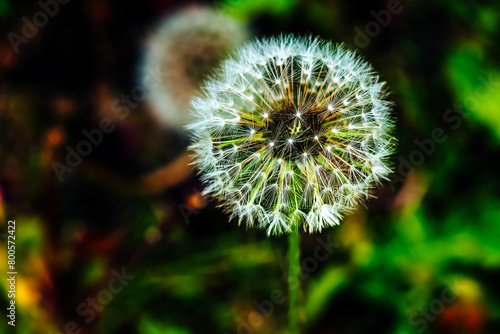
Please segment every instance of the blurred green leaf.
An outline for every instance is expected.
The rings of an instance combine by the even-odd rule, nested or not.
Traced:
[[[466,114],[470,112],[470,119],[474,121],[479,122],[490,130],[497,139],[500,140],[500,114],[497,109],[500,104],[500,71],[491,65],[485,57],[481,46],[476,43],[469,43],[458,46],[449,56],[447,62],[446,73],[450,82],[453,93],[457,102],[462,105]]]
[[[143,317],[140,321],[139,326],[139,332],[142,334],[188,334],[190,333],[187,329],[179,328],[174,326],[170,326],[160,323],[156,322],[152,320],[147,317]]]
[[[304,312],[308,323],[314,323],[317,318],[322,315],[322,312],[326,310],[328,304],[338,291],[348,282],[349,274],[346,268],[340,267],[341,268],[333,267],[329,267],[316,279],[310,283],[305,293],[306,299],[304,308]]]

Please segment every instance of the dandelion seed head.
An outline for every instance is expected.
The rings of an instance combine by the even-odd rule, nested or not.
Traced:
[[[247,40],[249,34],[245,26],[233,18],[209,7],[199,6],[194,6],[175,13],[160,23],[147,40],[145,59],[140,80],[140,85],[148,89],[147,100],[154,112],[162,123],[175,126],[181,128],[190,121],[189,116],[190,100],[200,90],[202,82],[224,58]]]
[[[354,209],[362,198],[369,196],[370,190],[390,173],[388,157],[394,151],[392,134],[393,121],[390,115],[390,105],[385,99],[385,94],[372,67],[358,56],[342,47],[314,38],[297,38],[292,35],[253,42],[239,49],[233,57],[223,63],[218,73],[207,82],[205,95],[193,99],[192,110],[195,121],[187,127],[192,131],[194,157],[203,179],[209,186],[209,191],[233,217],[251,226],[255,220],[270,234],[287,233],[297,226],[312,233],[339,223],[344,214]],[[235,118],[235,113],[240,117],[240,121],[222,126],[207,115],[213,115],[216,119]],[[232,173],[226,170],[234,162],[241,161],[241,169]],[[249,179],[252,184],[252,191],[242,191]],[[208,137],[213,143],[209,150],[203,146]],[[208,153],[216,150],[222,153],[215,158]],[[229,100],[234,102],[229,110],[223,105]],[[235,144],[241,149],[229,151]],[[250,126],[252,136],[247,135]],[[251,159],[252,154],[260,159]]]

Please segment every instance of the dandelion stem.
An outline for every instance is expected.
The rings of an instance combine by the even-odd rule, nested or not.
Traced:
[[[288,234],[289,248],[289,272],[288,276],[289,302],[289,326],[290,334],[299,334],[299,302],[300,282],[299,278],[300,270],[300,238],[299,229],[296,225],[293,231]]]

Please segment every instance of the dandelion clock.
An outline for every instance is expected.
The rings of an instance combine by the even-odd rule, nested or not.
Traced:
[[[193,6],[182,10],[169,17],[160,24],[148,40],[143,72],[143,76],[147,78],[153,74],[160,79],[160,84],[151,88],[148,97],[148,102],[159,119],[163,124],[180,128],[187,124],[190,100],[199,89],[202,82],[228,53],[232,52],[247,40],[248,33],[246,28],[243,24],[231,17],[209,7]]]
[[[271,235],[287,233],[289,237],[290,276],[297,276],[299,269],[299,231],[315,232],[339,223],[345,213],[353,210],[361,200],[370,196],[370,190],[390,173],[388,158],[394,150],[393,123],[390,113],[390,104],[385,98],[384,86],[371,66],[353,52],[317,38],[299,38],[292,36],[282,36],[254,42],[242,47],[229,59],[222,63],[215,75],[205,82],[204,93],[192,101],[192,115],[194,120],[188,127],[191,134],[194,159],[203,180],[207,185],[205,192],[215,197],[230,215],[248,226],[264,229]],[[288,298],[290,306],[290,331],[298,332],[297,289],[290,289]]]

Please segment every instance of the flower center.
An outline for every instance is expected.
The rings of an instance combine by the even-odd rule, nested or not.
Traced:
[[[273,155],[277,157],[286,157],[287,159],[294,160],[310,155],[315,156],[320,148],[321,144],[324,140],[324,135],[318,115],[323,111],[312,108],[299,110],[290,103],[284,103],[281,108],[270,113],[269,120],[263,130],[265,139],[268,140],[273,148]]]

